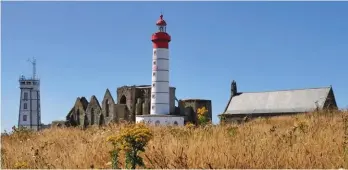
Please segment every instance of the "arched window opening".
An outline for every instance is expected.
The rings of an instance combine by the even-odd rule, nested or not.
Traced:
[[[79,126],[80,123],[80,110],[78,108],[77,111],[76,121]]]
[[[106,115],[104,116],[108,117],[109,115],[109,110],[110,112],[109,108],[110,110],[109,105],[109,101],[110,100],[106,99],[105,106],[105,113]]]
[[[125,96],[123,94],[120,100],[120,104],[126,104],[127,100]]]
[[[94,123],[94,119],[95,117],[94,112],[94,108],[91,108],[91,125],[95,124]]]
[[[156,126],[160,125],[160,121],[158,119],[155,123]]]

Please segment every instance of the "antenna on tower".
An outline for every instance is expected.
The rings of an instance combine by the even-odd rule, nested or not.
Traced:
[[[33,57],[32,61],[31,59],[28,59],[28,62],[32,63],[33,67],[33,79],[37,78],[36,77],[36,59]]]

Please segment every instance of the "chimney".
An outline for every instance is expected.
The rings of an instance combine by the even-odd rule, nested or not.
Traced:
[[[236,96],[238,92],[237,89],[237,85],[235,80],[233,80],[231,84],[231,97]]]

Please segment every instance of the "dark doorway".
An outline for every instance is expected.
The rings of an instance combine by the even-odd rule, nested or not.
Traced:
[[[99,126],[105,125],[104,117],[103,114],[100,114],[99,121]]]
[[[120,104],[126,104],[127,99],[126,99],[125,95],[122,95],[121,99],[120,100]]]

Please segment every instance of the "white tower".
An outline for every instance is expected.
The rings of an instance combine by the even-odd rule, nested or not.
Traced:
[[[160,15],[160,19],[156,23],[159,30],[152,35],[153,48],[152,61],[152,77],[151,98],[150,115],[136,115],[136,122],[145,122],[150,124],[165,125],[184,125],[184,117],[177,115],[171,115],[170,112],[169,77],[169,42],[171,41],[171,37],[166,31],[167,22],[163,19],[163,15]]]
[[[19,110],[18,127],[22,126],[36,131],[41,129],[41,118],[40,97],[40,81],[36,76],[36,59],[32,59],[34,60],[27,60],[32,63],[33,67],[33,76],[30,78],[26,78],[22,75],[19,79],[20,87],[21,91],[20,96],[20,105]]]

